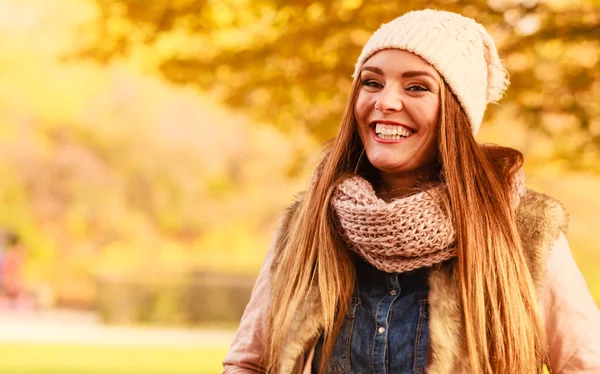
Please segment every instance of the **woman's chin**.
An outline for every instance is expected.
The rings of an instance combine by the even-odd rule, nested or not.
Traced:
[[[379,162],[375,161],[375,162],[371,161],[371,164],[380,172],[388,174],[401,174],[411,170],[407,167],[406,162],[390,162],[390,160],[386,160],[386,162]]]
[[[391,160],[386,160],[386,162],[377,162],[377,160],[373,161],[370,160],[371,163],[376,170],[380,173],[389,174],[387,175],[396,176],[420,174],[432,174],[436,172],[436,166],[435,162],[427,163],[423,165],[416,165],[410,162],[412,160],[396,160],[395,162],[391,162]]]

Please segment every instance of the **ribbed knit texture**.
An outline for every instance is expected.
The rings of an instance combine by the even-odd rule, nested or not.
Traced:
[[[378,197],[370,182],[363,178],[355,175],[344,180],[336,189],[331,202],[341,225],[342,237],[351,250],[358,254],[378,269],[391,273],[407,272],[418,268],[432,266],[456,256],[455,231],[451,217],[443,213],[439,205],[440,194],[444,193],[443,187],[439,186],[404,197],[398,198],[388,203]],[[512,203],[515,208],[525,192],[524,173],[518,172],[513,183]]]
[[[354,78],[358,79],[362,66],[376,52],[386,49],[402,49],[417,54],[433,66],[448,84],[468,116],[474,134],[477,133],[481,124],[487,103],[498,101],[509,84],[508,74],[502,64],[493,40],[483,26],[472,19],[450,12],[427,9],[407,13],[382,26],[373,34],[364,47],[355,67]]]

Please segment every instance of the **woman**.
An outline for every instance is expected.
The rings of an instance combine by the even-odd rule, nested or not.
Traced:
[[[573,260],[565,238],[566,215],[559,202],[524,188],[521,153],[509,148],[479,145],[475,140],[487,103],[500,99],[509,81],[492,39],[480,23],[453,13],[424,9],[406,14],[381,27],[367,42],[357,62],[349,104],[339,132],[316,171],[307,190],[287,212],[276,235],[231,349],[224,361],[225,373],[540,373],[546,363],[554,373],[600,373],[600,315]]]

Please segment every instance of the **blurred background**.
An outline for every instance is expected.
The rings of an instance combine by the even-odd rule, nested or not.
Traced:
[[[459,12],[483,23],[495,38],[513,83],[501,104],[489,108],[478,140],[512,146],[525,153],[528,186],[560,199],[571,214],[568,240],[596,301],[600,304],[599,245],[600,209],[600,1],[547,0],[431,1],[179,0],[0,0],[0,357],[0,374],[218,373],[282,210],[307,184],[324,142],[335,134],[350,88],[354,63],[368,37],[381,24],[409,10],[429,7]]]

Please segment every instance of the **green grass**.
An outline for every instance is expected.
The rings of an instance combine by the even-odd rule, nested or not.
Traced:
[[[153,348],[108,347],[47,344],[0,344],[0,374],[193,374],[221,373],[221,361],[228,348]]]
[[[193,374],[206,374],[221,373],[222,369],[221,362],[228,348],[183,349],[179,348],[132,348],[34,344],[0,344],[0,374]],[[549,374],[548,370],[544,367],[544,374]]]

